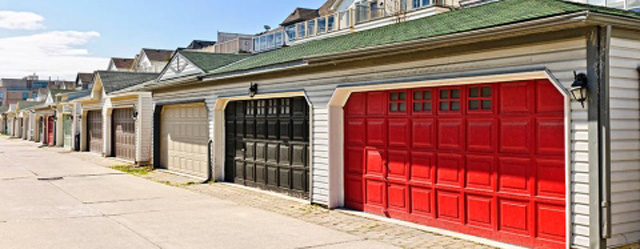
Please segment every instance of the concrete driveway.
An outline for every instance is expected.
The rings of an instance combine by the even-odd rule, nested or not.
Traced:
[[[172,248],[394,248],[389,245],[363,239],[352,235],[285,216],[146,180],[113,170],[105,166],[118,164],[117,161],[103,159],[94,155],[72,156],[57,149],[39,148],[36,143],[0,137],[0,248]]]

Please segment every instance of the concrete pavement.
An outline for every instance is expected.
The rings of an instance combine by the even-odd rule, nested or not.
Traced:
[[[0,137],[0,248],[205,248],[395,248],[390,245],[366,239],[283,215],[142,179],[105,167],[121,164],[117,161],[90,155],[71,156],[59,149],[39,148],[36,143]]]

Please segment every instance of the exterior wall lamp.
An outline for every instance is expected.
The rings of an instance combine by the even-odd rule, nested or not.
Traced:
[[[588,82],[587,75],[584,73],[575,74],[577,73],[574,70],[574,81],[571,86],[570,93],[571,91],[572,96],[575,100],[580,102],[582,107],[584,108],[584,103],[586,100],[588,96],[587,86]]]
[[[258,91],[258,84],[256,83],[251,83],[249,90],[249,96],[253,98],[257,93]]]
[[[138,109],[134,107],[134,109],[132,113],[132,117],[134,121],[137,121],[138,117],[138,113],[139,114],[137,110]]]

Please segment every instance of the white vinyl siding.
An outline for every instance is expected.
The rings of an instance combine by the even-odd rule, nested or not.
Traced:
[[[271,91],[296,91],[305,90],[309,100],[312,104],[312,177],[313,185],[311,191],[312,202],[321,204],[330,205],[330,188],[343,188],[331,185],[329,179],[329,126],[328,103],[338,85],[348,82],[359,82],[415,76],[451,73],[462,73],[477,70],[494,70],[517,67],[545,66],[568,89],[573,80],[573,71],[586,72],[586,38],[574,38],[552,42],[524,45],[515,47],[415,61],[374,66],[362,68],[353,68],[328,72],[259,80],[260,93]],[[587,248],[589,244],[589,221],[588,132],[587,109],[572,101],[570,119],[571,138],[570,155],[571,164],[570,191],[571,215],[570,242],[573,247]],[[154,101],[205,98],[211,108],[219,95],[247,94],[248,81],[220,85],[212,84],[203,85],[199,88],[154,93]],[[210,123],[211,134],[215,134],[214,124]],[[332,180],[332,185],[337,181]],[[212,123],[213,118],[208,119]]]
[[[606,244],[610,247],[618,246],[640,242],[640,85],[640,78],[637,71],[640,66],[640,40],[635,40],[613,37],[611,41],[610,58],[610,107],[611,151],[611,183],[612,237]]]
[[[138,102],[135,110],[139,113],[138,114],[136,125],[136,160],[140,163],[148,163],[151,159],[152,130],[153,122],[153,110],[151,94],[144,93],[139,95]]]

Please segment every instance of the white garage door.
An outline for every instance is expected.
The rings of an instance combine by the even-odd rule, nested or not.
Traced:
[[[203,177],[207,177],[207,145],[209,136],[208,133],[208,117],[206,109],[203,103],[198,104],[178,105],[171,105],[163,107],[161,118],[161,163],[160,168],[165,168],[169,170],[196,176]]]

